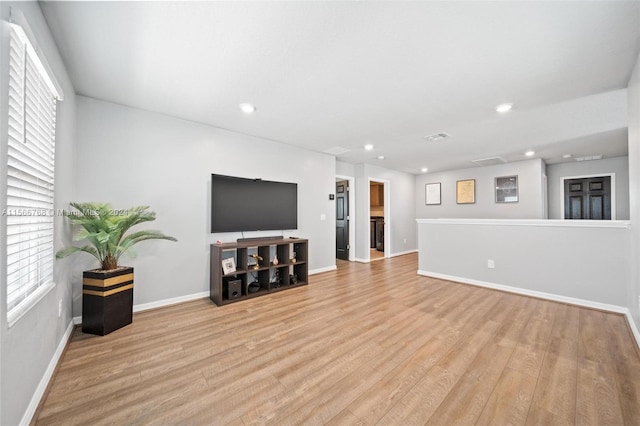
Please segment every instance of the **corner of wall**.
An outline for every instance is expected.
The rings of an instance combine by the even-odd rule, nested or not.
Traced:
[[[628,85],[628,110],[629,118],[628,122],[629,164],[629,183],[631,232],[631,258],[637,260],[640,256],[640,53]],[[629,308],[631,315],[631,319],[635,324],[636,330],[640,328],[640,267],[637,262],[631,262],[631,281],[628,287]]]

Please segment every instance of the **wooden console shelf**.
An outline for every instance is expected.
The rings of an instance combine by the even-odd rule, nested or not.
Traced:
[[[210,298],[216,305],[220,306],[308,284],[308,240],[295,238],[264,240],[234,243],[211,244],[210,272]],[[237,271],[224,275],[222,267],[222,259],[234,258]],[[252,254],[256,254],[263,259],[256,268]],[[232,289],[237,287],[240,291],[233,295],[233,291],[229,291],[231,285]],[[274,266],[273,261],[277,254],[278,264]]]

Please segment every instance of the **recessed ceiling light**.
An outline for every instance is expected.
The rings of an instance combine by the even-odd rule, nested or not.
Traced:
[[[423,167],[421,170],[421,172],[425,173],[429,170],[428,169],[427,167]]]
[[[573,156],[570,154],[565,154],[564,153],[563,158],[568,159],[566,158],[570,158]]]
[[[503,103],[505,104],[501,104],[496,107],[496,111],[500,113],[505,113],[511,110],[513,106],[513,104],[509,103]]]
[[[249,103],[243,103],[239,105],[240,109],[245,113],[249,114],[254,112],[256,111],[256,107],[253,105]]]
[[[383,160],[386,158],[382,155],[381,155],[376,158],[379,160]]]
[[[368,151],[369,151],[373,150],[374,146],[371,144],[366,144],[365,146],[364,144],[364,149]]]
[[[532,156],[536,153],[534,151],[530,150],[524,153],[526,154],[524,155],[528,156]]]

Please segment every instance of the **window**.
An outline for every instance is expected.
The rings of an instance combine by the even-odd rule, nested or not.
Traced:
[[[6,231],[7,275],[7,319],[11,326],[53,286],[54,242],[54,178],[56,103],[59,97],[56,87],[21,25],[10,24],[8,148],[7,153]]]

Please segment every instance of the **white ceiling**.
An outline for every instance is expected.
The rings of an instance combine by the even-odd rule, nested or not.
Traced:
[[[373,164],[417,174],[424,165],[431,171],[473,167],[472,159],[500,156],[509,161],[525,160],[524,151],[531,149],[548,163],[564,161],[562,154],[618,156],[627,154],[627,85],[640,48],[640,1],[542,2],[359,2],[45,2],[41,4],[78,94],[156,112],[322,152],[338,147],[350,150],[337,158],[344,162]],[[426,142],[422,136],[442,132],[452,135],[444,141]],[[257,105],[256,113],[246,116],[237,106],[244,101]],[[515,109],[503,116],[495,112],[496,104],[512,102]],[[376,146],[370,153],[362,149],[367,142]]]

